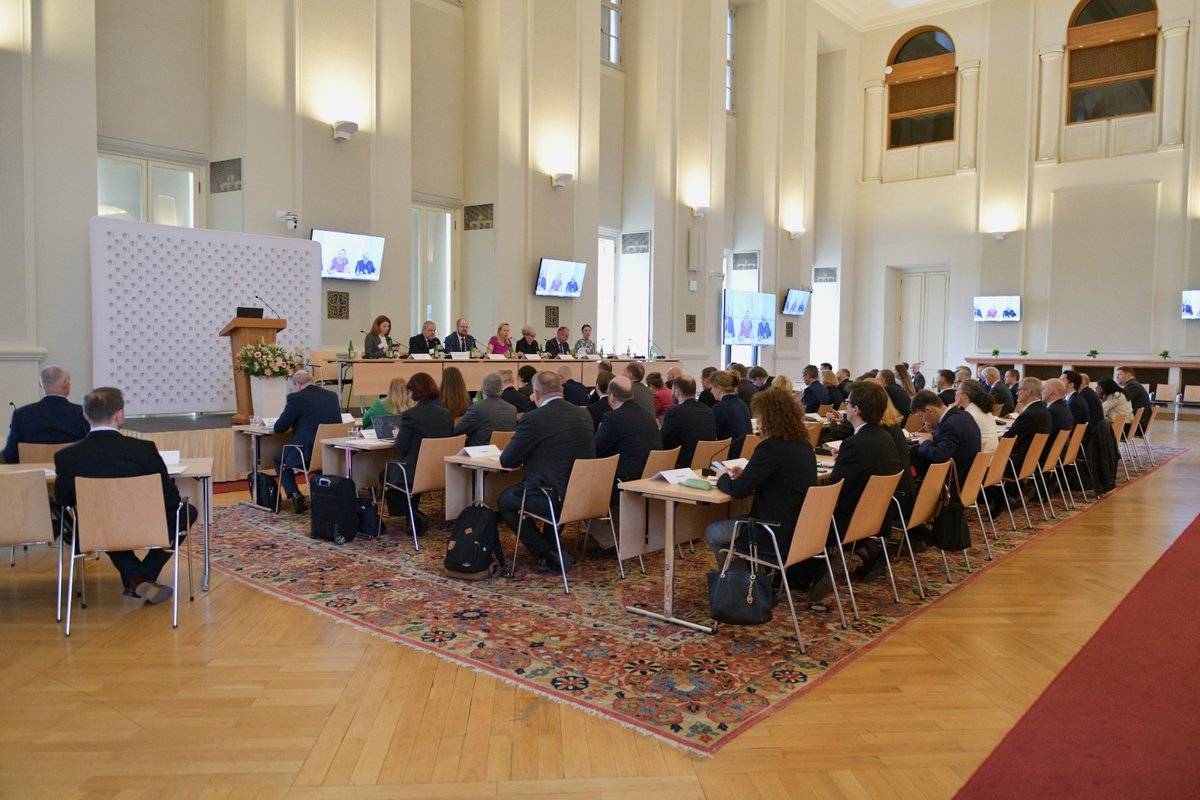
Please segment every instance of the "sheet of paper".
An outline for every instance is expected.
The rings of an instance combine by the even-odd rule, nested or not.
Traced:
[[[427,353],[410,353],[410,359],[416,360],[427,361],[432,360],[432,356]]]
[[[538,361],[542,360],[540,355],[525,355],[526,360]]]
[[[672,485],[677,485],[685,480],[700,477],[691,469],[685,468],[670,470],[665,470],[656,474],[652,479],[665,481]]]
[[[486,445],[465,447],[460,451],[459,455],[474,458],[499,457],[502,451],[494,445],[490,444]]]
[[[263,417],[262,420],[262,427],[268,429],[268,430],[273,429],[278,417]]]
[[[188,468],[186,465],[174,464],[176,465],[168,465],[168,471],[169,475],[176,476],[184,473]]]
[[[488,360],[506,360],[507,357],[501,353],[490,353],[486,356]]]
[[[180,459],[180,450],[160,450],[159,453],[164,462],[168,467],[179,464]]]
[[[373,429],[363,429],[361,433],[362,433],[362,438],[366,440],[378,440],[377,432]]]

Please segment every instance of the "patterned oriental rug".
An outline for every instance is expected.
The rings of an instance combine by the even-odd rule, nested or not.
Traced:
[[[997,520],[1002,538],[992,545],[996,560],[988,562],[975,524],[971,560],[976,572],[968,576],[961,554],[949,555],[955,582],[946,584],[939,551],[930,549],[916,557],[928,598],[920,600],[908,560],[893,564],[901,600],[895,603],[887,578],[854,585],[862,620],[854,622],[843,587],[849,629],[841,629],[834,600],[810,605],[797,593],[797,609],[808,650],[800,655],[785,602],[780,603],[770,624],[754,627],[721,626],[713,636],[626,612],[627,604],[662,611],[662,553],[646,557],[643,575],[635,559],[626,562],[627,579],[621,580],[613,556],[589,556],[570,572],[571,595],[564,595],[559,573],[538,573],[523,549],[515,578],[499,577],[476,583],[446,578],[441,567],[450,526],[444,522],[424,536],[419,554],[396,519],[380,540],[360,538],[343,547],[308,538],[309,516],[271,515],[243,507],[217,508],[212,540],[213,564],[220,571],[254,587],[406,645],[426,651],[626,725],[696,753],[711,755],[738,735],[803,694],[946,595],[1069,518],[1061,514],[1047,526],[1033,502],[1035,531],[1008,532],[1007,516]],[[675,614],[709,625],[705,573],[714,569],[712,555],[699,546],[676,561]],[[422,508],[436,519],[441,513],[441,495],[429,493]],[[1178,448],[1154,447],[1159,465],[1184,451]],[[505,553],[511,556],[514,537],[502,524]],[[574,534],[569,528],[563,546],[573,546]]]

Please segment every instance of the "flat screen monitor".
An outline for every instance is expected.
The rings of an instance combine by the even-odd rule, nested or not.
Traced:
[[[800,289],[789,289],[787,293],[781,313],[786,316],[801,316],[805,314],[811,298],[812,292]]]
[[[1021,296],[975,296],[974,301],[973,317],[975,322],[1006,322],[1019,321],[1021,317]]]
[[[581,295],[587,263],[547,258],[540,259],[538,275],[535,287],[535,294],[541,296],[577,298]]]
[[[775,344],[775,317],[776,295],[772,293],[764,293],[726,289],[723,294],[723,327],[722,344],[727,345],[752,345],[771,346]]]
[[[1185,290],[1182,292],[1181,315],[1181,319],[1187,320],[1196,319],[1200,319],[1200,290]]]
[[[310,237],[322,246],[321,278],[366,281],[379,281],[385,241],[383,237],[347,232],[313,229]]]

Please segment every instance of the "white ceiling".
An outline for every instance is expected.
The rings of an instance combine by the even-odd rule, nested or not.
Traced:
[[[821,5],[858,30],[868,30],[902,23],[927,19],[931,14],[940,13],[983,3],[990,0],[815,0]]]

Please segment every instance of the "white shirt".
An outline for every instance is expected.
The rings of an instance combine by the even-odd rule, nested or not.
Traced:
[[[970,414],[980,429],[981,437],[981,452],[993,452],[998,445],[998,433],[994,415],[985,412],[973,403],[969,403],[964,410]]]

